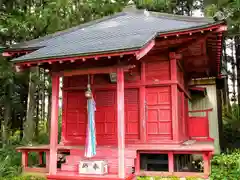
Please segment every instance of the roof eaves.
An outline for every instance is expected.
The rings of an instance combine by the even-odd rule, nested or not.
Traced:
[[[224,21],[217,21],[219,22],[210,23],[202,25],[189,28],[180,29],[168,31],[164,31],[158,32],[158,35],[166,34],[171,33],[175,33],[175,32],[177,33],[187,31],[194,31],[194,30],[207,28],[213,26],[220,25],[224,23]]]
[[[40,58],[36,58],[26,59],[20,60],[25,56],[22,56],[18,58],[13,59],[10,61],[18,63],[23,62],[34,61],[38,61],[47,59],[51,59],[56,58],[56,59],[61,58],[72,57],[81,56],[81,57],[93,55],[100,55],[108,53],[109,54],[119,52],[127,52],[132,51],[139,50],[144,47],[159,34],[157,33],[155,33],[141,45],[129,48],[119,49],[107,51],[91,52],[88,53],[74,54],[58,56],[51,56],[46,58],[44,57]]]
[[[49,60],[53,59],[70,58],[79,57],[84,58],[84,57],[97,55],[100,56],[106,54],[112,54],[117,52],[121,53],[133,51],[136,51],[142,48],[142,46],[137,47],[129,48],[115,50],[107,51],[96,52],[86,53],[75,54],[67,55],[57,56],[53,56],[45,58],[45,57],[40,58],[36,58],[26,59],[21,60],[22,57],[25,57],[23,56],[21,56],[21,57],[10,60],[11,62],[15,63],[19,63],[33,61]]]

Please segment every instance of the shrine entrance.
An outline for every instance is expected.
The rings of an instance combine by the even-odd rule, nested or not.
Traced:
[[[84,94],[84,90],[72,90],[68,91],[64,91],[63,114],[63,144],[70,145],[80,145],[84,146],[86,142],[87,116],[87,100]],[[115,88],[111,90],[104,90],[96,88],[93,83],[93,93],[96,104],[95,121],[96,131],[97,145],[117,145],[117,92]],[[126,88],[124,91],[125,117],[125,143],[132,143],[140,141],[140,135],[139,96],[139,89],[135,88]],[[72,77],[68,77],[68,81],[77,78],[74,76]]]

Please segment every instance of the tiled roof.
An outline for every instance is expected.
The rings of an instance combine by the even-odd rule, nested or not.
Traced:
[[[79,56],[93,54],[100,54],[106,52],[111,52],[138,49],[142,47],[157,35],[162,33],[178,31],[189,29],[194,29],[211,25],[217,23],[212,20],[204,18],[198,18],[182,16],[178,16],[160,13],[154,13],[150,12],[148,16],[142,11],[138,10],[133,12],[122,12],[110,17],[95,21],[85,24],[41,38],[16,45],[11,48],[16,49],[38,49],[36,51],[12,60],[16,62],[29,61],[62,57],[66,57]]]

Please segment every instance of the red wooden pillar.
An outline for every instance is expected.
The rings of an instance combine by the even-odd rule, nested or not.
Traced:
[[[146,132],[147,134],[146,127],[146,112],[147,114],[146,109],[146,90],[145,85],[144,85],[146,80],[144,79],[146,79],[145,74],[145,64],[146,63],[142,62],[141,67],[141,84],[142,84],[139,91],[140,108],[139,106],[140,110],[140,138],[141,142],[146,142]]]
[[[171,85],[171,96],[172,114],[172,128],[173,140],[177,142],[179,141],[179,126],[178,109],[178,91],[177,84],[175,83]],[[170,62],[171,76],[171,80],[177,82],[177,64],[176,53],[174,52],[170,52],[169,55]]]
[[[181,96],[182,102],[181,107],[182,105],[182,133],[184,140],[187,139],[186,134],[187,123],[186,122],[186,116],[185,111],[186,113],[185,100],[185,96],[184,92],[181,92]]]
[[[124,178],[125,176],[125,159],[124,155],[125,143],[125,124],[124,119],[125,115],[124,110],[124,73],[123,68],[118,68],[117,71],[117,112],[118,138],[118,174],[119,178]]]
[[[23,170],[28,167],[28,151],[23,151],[22,154],[22,164]]]
[[[54,73],[52,75],[52,99],[51,116],[50,141],[50,148],[49,167],[49,174],[56,174],[57,170],[57,154],[58,136],[58,118],[59,100],[59,75]]]
[[[210,153],[203,153],[203,157],[204,167],[204,176],[208,177],[210,174],[210,170],[211,172],[210,167],[210,156],[211,158]]]
[[[42,164],[43,164],[43,152],[38,152],[39,162],[37,163]]]
[[[135,163],[135,174],[139,174],[140,172],[140,153],[141,152],[137,151],[137,155]]]
[[[168,155],[168,164],[169,162],[168,166],[169,172],[172,173],[174,172],[174,156],[173,152],[169,152]]]
[[[49,173],[49,164],[50,156],[50,152],[48,150],[46,153],[46,168]]]

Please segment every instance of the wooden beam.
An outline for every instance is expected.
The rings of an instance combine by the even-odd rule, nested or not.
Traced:
[[[138,60],[145,56],[155,45],[155,40],[151,40],[145,47],[140,50],[141,51],[136,52],[136,59]]]
[[[215,31],[218,32],[223,32],[227,31],[228,27],[227,29],[227,25],[222,25]]]
[[[207,38],[209,35],[209,33],[205,33],[207,34],[205,35],[200,38],[194,39],[190,41],[180,45],[180,47],[176,50],[176,54],[180,54],[186,50],[191,46],[193,45],[207,40]]]
[[[10,57],[14,54],[7,52],[3,52],[2,55],[4,57]]]
[[[122,68],[118,68],[117,71],[117,117],[118,141],[118,174],[119,178],[125,178],[125,137],[125,121],[124,102],[124,69]]]
[[[124,72],[125,71],[129,71],[127,70],[131,69],[135,67],[135,65],[115,65],[117,66],[101,67],[94,68],[82,69],[78,69],[69,71],[65,71],[61,72],[62,75],[66,77],[69,76],[81,75],[92,74],[103,74],[116,73],[118,68],[122,68]]]
[[[202,62],[206,61],[205,62],[209,60],[209,57],[206,55],[202,55],[198,56],[191,56],[183,58],[184,61],[192,61],[190,62],[195,61],[204,61]]]
[[[57,154],[58,136],[58,118],[59,100],[59,75],[55,73],[53,73],[52,76],[52,99],[51,116],[50,141],[50,154],[49,171],[50,175],[52,175],[56,174],[57,170]]]

